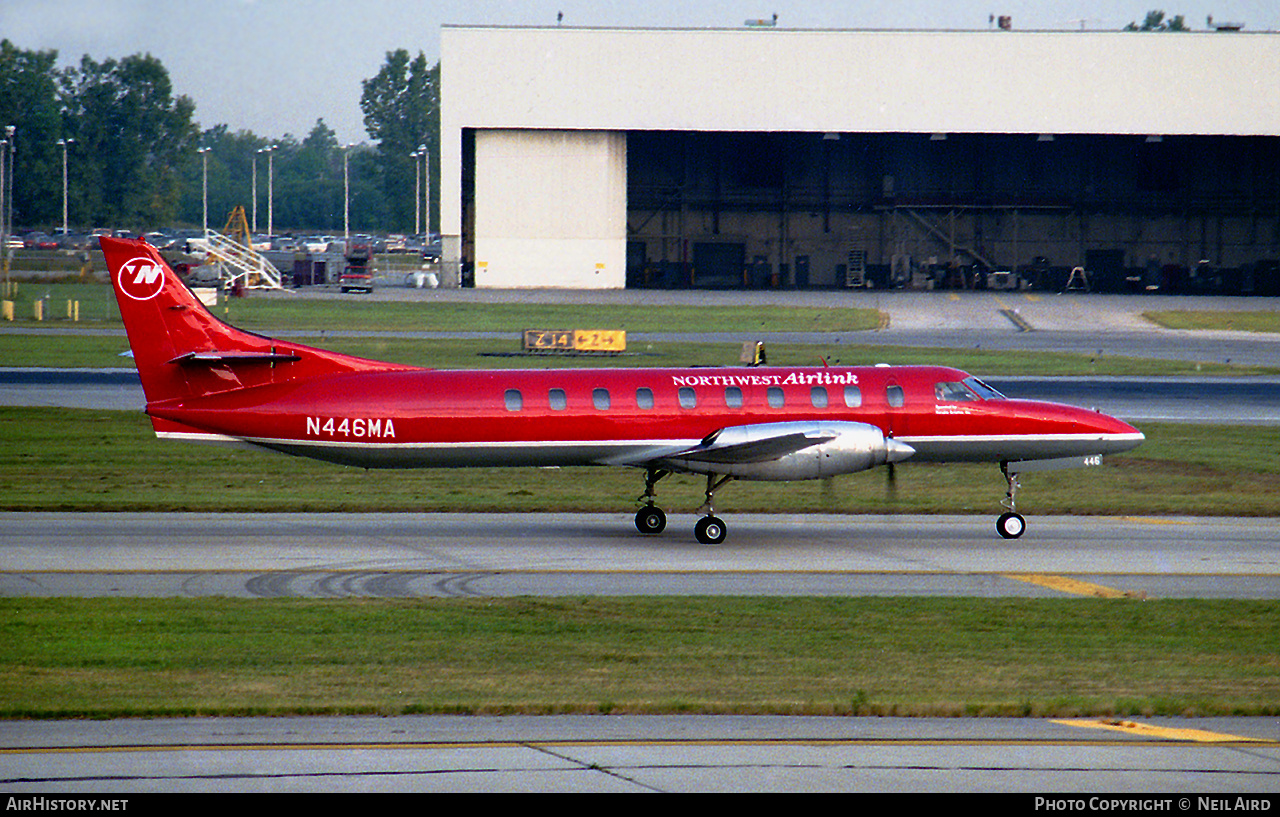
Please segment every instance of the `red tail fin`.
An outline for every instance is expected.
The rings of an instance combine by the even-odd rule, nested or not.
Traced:
[[[148,403],[196,397],[241,388],[345,372],[405,369],[410,367],[365,360],[267,338],[232,327],[215,318],[180,280],[154,247],[143,241],[102,237],[100,241],[135,361]]]

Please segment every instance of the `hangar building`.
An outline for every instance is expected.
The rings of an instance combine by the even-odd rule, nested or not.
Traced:
[[[724,29],[613,29],[448,26],[442,30],[441,221],[445,254],[477,288],[782,287],[1030,285],[1061,288],[1082,267],[1096,290],[1277,292],[1280,277],[1280,34],[1194,33]]]

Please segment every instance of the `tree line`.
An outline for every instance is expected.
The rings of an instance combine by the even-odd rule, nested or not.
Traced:
[[[348,164],[350,229],[354,232],[411,232],[415,225],[415,174],[421,174],[421,164],[411,155],[424,145],[434,168],[439,168],[439,63],[430,66],[421,52],[414,58],[405,49],[389,52],[378,74],[364,81],[360,103],[370,141],[348,148],[320,118],[306,136],[267,137],[219,124],[202,129],[192,99],[175,93],[162,61],[148,54],[96,61],[86,54],[75,67],[57,68],[57,50],[23,51],[7,39],[0,41],[0,140],[7,125],[13,125],[12,173],[5,167],[5,188],[12,191],[12,222],[16,229],[61,227],[63,149],[67,151],[68,218],[71,229],[99,227],[140,230],[203,224],[206,160],[209,227],[219,229],[235,206],[242,206],[252,220],[255,164],[257,181],[257,228],[267,228],[268,163],[274,188],[272,221],[275,232],[300,231],[341,232],[344,222],[344,154]],[[439,173],[433,170],[431,204],[436,213]]]

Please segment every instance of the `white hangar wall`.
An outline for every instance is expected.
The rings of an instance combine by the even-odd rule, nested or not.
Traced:
[[[1280,135],[1280,97],[1272,89],[1280,70],[1280,36],[1264,34],[1189,33],[1156,35],[1116,32],[697,30],[447,27],[442,31],[441,222],[447,261],[466,256],[475,263],[477,286],[622,286],[626,236],[626,131],[1248,135]],[[464,191],[464,133],[475,135],[471,191]],[[463,210],[464,193],[474,201],[474,213]]]
[[[607,131],[537,130],[485,130],[475,134],[475,213],[474,266],[477,286],[499,288],[557,287],[576,288],[621,288],[625,285],[627,188],[626,139],[623,133]]]

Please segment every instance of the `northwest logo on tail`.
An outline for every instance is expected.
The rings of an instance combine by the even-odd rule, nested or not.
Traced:
[[[118,275],[118,281],[121,291],[134,300],[145,301],[157,296],[163,288],[164,281],[163,268],[151,258],[143,257],[135,257],[121,265]]]

